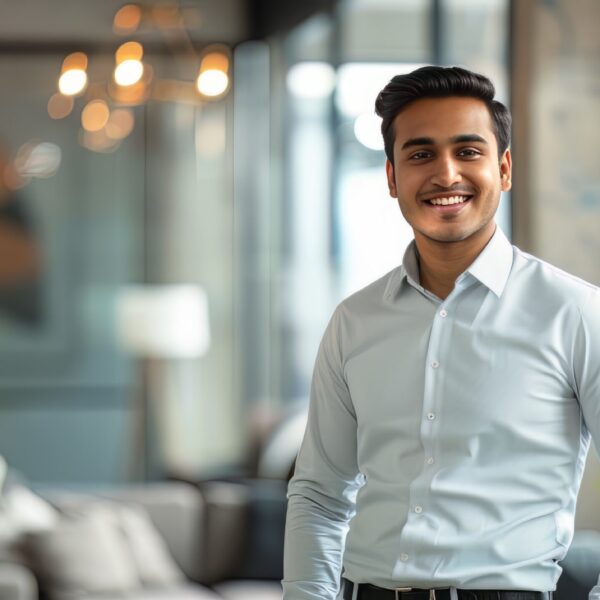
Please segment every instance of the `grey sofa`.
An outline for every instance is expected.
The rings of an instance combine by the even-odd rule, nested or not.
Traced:
[[[125,506],[141,506],[164,541],[172,557],[185,576],[181,580],[167,586],[143,588],[126,594],[127,600],[238,600],[279,600],[282,596],[280,584],[276,581],[246,580],[228,581],[228,575],[237,571],[243,540],[246,493],[242,486],[229,483],[216,483],[211,486],[209,500],[195,487],[184,483],[168,482],[92,491],[41,490],[41,494],[59,509],[66,510],[102,501]],[[0,600],[40,600],[39,575],[33,562],[29,567],[5,560],[0,561]],[[76,590],[66,596],[71,600],[96,600],[96,596],[88,594],[77,595]],[[115,600],[123,595],[99,594],[97,600]]]

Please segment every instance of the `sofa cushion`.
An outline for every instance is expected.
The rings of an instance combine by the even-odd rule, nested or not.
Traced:
[[[137,589],[140,584],[134,560],[125,539],[116,524],[114,517],[109,511],[97,509],[63,515],[53,530],[31,534],[26,538],[26,549],[40,582],[40,587],[52,597],[89,594],[114,593],[126,593]]]
[[[52,531],[29,536],[27,542],[28,553],[32,559],[43,589],[47,590],[51,598],[78,597],[82,594],[108,594],[112,596],[126,593],[128,597],[139,590],[150,588],[164,588],[177,585],[187,580],[172,558],[165,543],[142,507],[86,497],[79,497],[75,502],[62,504],[62,518]]]
[[[58,521],[59,514],[50,504],[23,485],[13,481],[5,482],[0,493],[0,561],[19,562],[23,560],[18,549],[20,541],[25,534],[52,529]]]
[[[281,600],[283,596],[282,585],[278,582],[241,580],[239,581],[231,581],[215,586],[215,591],[226,600]]]
[[[81,594],[75,595],[71,594],[54,596],[52,600],[223,600],[222,597],[216,594],[208,589],[196,584],[185,584],[167,588],[156,588],[142,589],[124,594],[101,594],[95,595]]]
[[[222,598],[207,588],[196,584],[180,585],[166,589],[160,589],[156,588],[150,589],[144,589],[143,591],[127,596],[127,600],[222,600]]]
[[[38,595],[37,583],[31,571],[21,565],[8,563],[0,563],[0,598],[3,600],[38,600]]]
[[[149,587],[156,586],[171,586],[185,581],[185,576],[177,565],[167,549],[166,544],[156,529],[146,512],[139,506],[133,506],[119,505],[115,503],[114,508],[117,512],[120,527],[126,539],[134,562],[139,579],[143,586]]]

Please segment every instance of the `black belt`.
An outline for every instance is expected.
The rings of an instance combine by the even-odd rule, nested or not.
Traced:
[[[368,584],[358,584],[359,591],[355,600],[450,600],[450,588],[428,589],[402,587],[395,589],[387,589]],[[521,590],[482,590],[458,589],[457,592],[459,600],[551,600],[553,594],[544,592]],[[343,600],[353,600],[353,583],[344,578],[343,583],[344,587]]]

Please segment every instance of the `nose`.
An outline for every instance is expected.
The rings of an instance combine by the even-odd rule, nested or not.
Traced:
[[[459,167],[451,156],[442,156],[433,163],[433,171],[430,179],[432,184],[445,188],[448,188],[462,181]]]

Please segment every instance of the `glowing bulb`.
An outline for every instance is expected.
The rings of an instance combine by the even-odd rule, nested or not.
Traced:
[[[220,70],[210,69],[200,73],[197,80],[197,88],[204,96],[214,97],[218,96],[225,92],[229,83],[229,79],[228,74]]]
[[[121,86],[130,86],[135,84],[142,78],[144,70],[143,64],[138,60],[128,59],[119,64],[115,69],[114,78],[116,83]]]
[[[59,79],[58,86],[61,93],[68,96],[76,95],[83,91],[87,83],[87,75],[85,71],[81,69],[69,69],[62,73]]]
[[[82,112],[81,119],[83,128],[87,131],[94,132],[99,131],[104,128],[109,118],[110,112],[108,106],[104,100],[93,100],[86,105]]]

